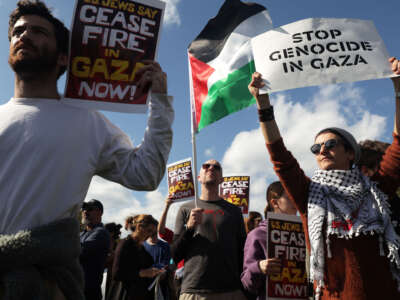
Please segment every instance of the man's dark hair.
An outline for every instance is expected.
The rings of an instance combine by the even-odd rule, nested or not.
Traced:
[[[113,239],[118,239],[120,237],[122,225],[118,224],[114,223],[116,222],[112,222],[104,225],[104,226],[108,232],[109,232]]]
[[[17,7],[10,15],[9,21],[8,36],[9,41],[11,41],[12,33],[15,24],[21,16],[30,15],[34,15],[39,16],[45,19],[51,23],[54,27],[55,36],[57,45],[57,49],[59,52],[68,56],[69,48],[69,30],[65,27],[63,23],[52,15],[51,12],[43,2],[39,0],[21,0],[17,2]],[[66,70],[66,65],[65,67],[61,67],[58,76],[61,76]]]
[[[383,142],[375,140],[375,141],[370,140],[366,140],[359,143],[361,151],[361,156],[360,160],[357,164],[359,167],[364,166],[370,169],[374,169],[375,167],[379,165],[386,150],[389,146],[390,144]]]

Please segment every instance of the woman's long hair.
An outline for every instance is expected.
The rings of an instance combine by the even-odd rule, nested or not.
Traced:
[[[284,191],[284,189],[280,181],[275,181],[269,185],[266,192],[266,196],[267,204],[265,208],[264,213],[265,219],[267,215],[267,212],[272,212],[274,211],[273,208],[271,201],[272,199],[276,199],[281,197],[283,195]]]

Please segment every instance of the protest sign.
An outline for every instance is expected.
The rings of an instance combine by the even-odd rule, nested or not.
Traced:
[[[240,207],[243,214],[248,214],[249,203],[250,185],[250,176],[229,176],[227,177],[223,177],[223,182],[219,186],[219,192],[222,198],[235,205]]]
[[[166,3],[156,0],[76,0],[70,43],[70,53],[65,93],[65,102],[91,108],[123,112],[145,112],[147,108],[148,89],[143,91],[135,87],[139,78],[135,75],[142,65],[141,60],[155,60],[165,4]]]
[[[190,200],[194,199],[195,193],[193,179],[192,170],[192,166],[191,157],[183,160],[167,165],[167,177],[169,193],[172,197],[172,200],[177,202],[182,201]]]
[[[266,92],[273,92],[301,87],[343,82],[349,82],[388,77],[393,76],[388,60],[389,56],[384,44],[371,21],[351,19],[337,19],[315,18],[303,20],[270,30],[252,39],[252,47],[257,71],[262,74],[266,86],[262,90]]]
[[[296,216],[283,214],[277,214],[268,212],[267,219],[267,258],[281,258],[282,264],[282,270],[280,274],[267,276],[267,299],[273,300],[284,299],[308,299],[308,283],[306,269],[306,251],[305,236],[302,224],[300,218]]]

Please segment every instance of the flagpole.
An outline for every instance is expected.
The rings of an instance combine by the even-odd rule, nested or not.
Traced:
[[[193,123],[192,124],[192,148],[193,166],[193,174],[194,178],[193,179],[194,183],[195,199],[195,206],[197,209],[198,205],[198,189],[197,170],[197,158],[196,139]]]
[[[195,202],[195,206],[197,209],[198,205],[198,181],[197,176],[198,178],[197,172],[197,158],[196,137],[196,131],[195,127],[196,117],[194,103],[195,103],[194,99],[194,95],[192,81],[192,74],[190,66],[190,62],[189,53],[188,56],[188,65],[189,71],[190,93],[190,98],[191,120],[191,124],[192,146],[192,155],[193,163],[192,167],[193,175],[194,188],[195,198],[194,196]]]

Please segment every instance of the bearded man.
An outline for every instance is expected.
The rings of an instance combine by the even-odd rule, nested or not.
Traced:
[[[150,86],[152,90],[147,128],[141,146],[134,148],[127,135],[109,121],[99,112],[70,106],[61,102],[57,89],[57,80],[65,72],[68,59],[68,31],[58,19],[54,18],[44,3],[38,0],[21,0],[10,16],[9,27],[10,52],[9,63],[15,74],[14,97],[0,108],[0,232],[0,295],[14,299],[32,299],[34,295],[48,295],[48,299],[83,299],[83,279],[78,259],[80,251],[78,215],[93,175],[98,175],[136,190],[154,190],[162,179],[172,142],[171,126],[173,119],[172,98],[168,97],[166,76],[158,63],[145,61],[144,66],[139,72],[141,79],[138,83],[138,88]]]

